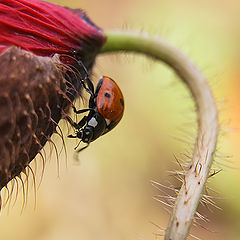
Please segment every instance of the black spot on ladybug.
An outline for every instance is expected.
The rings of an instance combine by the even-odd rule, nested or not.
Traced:
[[[104,96],[108,98],[111,98],[111,95],[109,93],[105,93]]]
[[[124,106],[124,102],[122,98],[120,100],[121,105]]]

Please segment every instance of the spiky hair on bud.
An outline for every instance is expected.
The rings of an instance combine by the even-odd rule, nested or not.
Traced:
[[[81,95],[81,78],[85,77],[82,66],[78,64],[78,59],[82,62],[88,71],[91,71],[96,56],[107,39],[102,30],[93,23],[82,10],[66,8],[51,3],[35,0],[30,1],[24,0],[0,1],[0,67],[1,71],[0,78],[0,190],[11,180],[19,176],[40,151],[56,130],[59,121],[64,115],[77,96]]]

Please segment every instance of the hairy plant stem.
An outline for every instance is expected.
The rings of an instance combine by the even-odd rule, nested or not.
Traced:
[[[182,240],[187,238],[192,222],[206,182],[209,174],[216,146],[219,128],[218,119],[218,114],[214,98],[204,76],[186,55],[163,39],[159,37],[154,37],[142,33],[120,32],[106,32],[107,37],[107,41],[101,52],[105,53],[122,51],[127,52],[141,53],[158,60],[162,61],[171,67],[187,86],[191,93],[196,104],[198,117],[198,132],[195,144],[193,156],[191,164],[185,175],[183,184],[180,190],[173,209],[167,229],[166,228],[165,240]]]

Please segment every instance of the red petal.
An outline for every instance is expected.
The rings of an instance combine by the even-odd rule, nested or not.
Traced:
[[[78,54],[83,58],[86,58],[97,53],[104,43],[106,39],[101,29],[91,22],[86,15],[80,10],[73,10],[49,3],[35,0],[9,0],[0,2],[0,52],[12,45],[18,46],[37,55],[44,56],[52,56],[56,53],[63,54],[71,54],[71,50],[77,50]]]

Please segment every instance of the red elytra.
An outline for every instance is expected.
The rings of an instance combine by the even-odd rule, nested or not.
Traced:
[[[10,46],[14,45],[40,56],[53,56],[55,53],[71,55],[71,50],[76,50],[81,58],[81,59],[88,58],[94,58],[96,54],[105,42],[106,38],[101,29],[91,22],[91,21],[82,10],[66,8],[51,3],[35,0],[9,0],[0,2],[0,52]],[[91,62],[91,59],[90,59],[86,62]]]
[[[109,77],[105,76],[104,75],[99,83],[100,86],[97,86],[97,90],[99,88],[97,95],[97,107],[98,111],[102,116],[105,119],[115,123],[114,126],[120,121],[123,115],[124,109],[124,98],[122,93],[119,87],[115,81]]]

